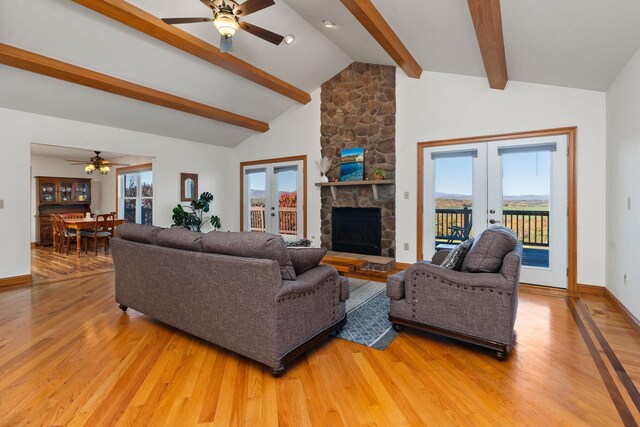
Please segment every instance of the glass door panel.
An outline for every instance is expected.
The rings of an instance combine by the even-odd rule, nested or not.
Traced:
[[[244,205],[248,207],[249,220],[249,225],[248,230],[255,232],[262,232],[266,231],[266,221],[267,219],[265,214],[266,186],[266,171],[262,169],[260,170],[253,170],[246,174],[246,179],[248,186],[247,197],[248,195],[248,202]]]
[[[297,236],[298,232],[298,203],[297,180],[297,167],[274,168],[277,185],[277,197],[278,233],[282,235]]]
[[[486,173],[482,165],[486,162],[486,146],[482,144],[466,144],[453,146],[444,146],[425,149],[423,153],[423,169],[425,182],[423,188],[423,258],[428,259],[439,249],[451,248],[477,233],[474,230],[477,224],[486,220]]]
[[[488,225],[501,224],[512,229],[523,244],[521,282],[563,288],[567,287],[567,136],[553,136],[493,142],[488,143]]]
[[[436,158],[433,163],[435,174],[435,225],[436,229],[435,238],[436,247],[448,244],[456,245],[467,239],[471,235],[473,204],[473,157],[465,156],[463,157],[450,157]]]

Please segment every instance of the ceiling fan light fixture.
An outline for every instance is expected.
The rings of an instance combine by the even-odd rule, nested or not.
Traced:
[[[232,37],[236,33],[239,28],[238,20],[232,13],[224,12],[217,13],[213,22],[215,27],[221,36],[227,38]]]
[[[295,36],[290,34],[291,35],[286,35],[283,40],[286,45],[288,45],[292,44],[295,40]]]
[[[328,28],[335,28],[337,26],[334,22],[327,20],[323,20],[322,22],[325,27]]]
[[[94,165],[90,163],[91,164],[87,164],[84,169],[87,174],[92,174],[95,169],[95,167]]]
[[[110,167],[108,165],[104,165],[104,164],[100,166],[99,169],[100,174],[105,175],[110,171]]]

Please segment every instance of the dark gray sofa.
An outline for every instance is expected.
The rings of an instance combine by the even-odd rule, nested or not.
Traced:
[[[124,311],[130,307],[160,321],[266,365],[270,367],[274,375],[281,375],[286,364],[328,335],[342,328],[346,322],[345,301],[349,295],[348,280],[339,277],[334,267],[320,265],[296,275],[289,259],[288,252],[281,237],[265,233],[234,233],[212,232],[204,234],[177,228],[166,229],[132,224],[124,224],[118,228],[118,237],[111,240],[115,271],[115,300]]]
[[[483,346],[495,350],[497,358],[504,359],[514,344],[514,326],[517,314],[519,281],[522,252],[522,244],[516,241],[514,236],[513,246],[507,253],[502,252],[499,258],[476,253],[471,255],[474,247],[483,246],[474,244],[463,262],[462,272],[440,267],[449,250],[437,251],[431,262],[423,261],[414,264],[405,270],[389,277],[387,283],[387,295],[391,300],[389,318],[398,332],[409,326]],[[497,244],[485,246],[488,251],[495,250]],[[483,272],[482,269],[491,270],[496,272]],[[489,268],[485,268],[488,263],[493,263]],[[472,269],[481,271],[468,271]]]

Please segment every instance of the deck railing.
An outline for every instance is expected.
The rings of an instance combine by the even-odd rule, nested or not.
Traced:
[[[508,210],[503,210],[502,221],[502,225],[510,228],[515,231],[519,238],[525,246],[530,246],[549,247],[549,211],[538,211],[516,210],[510,209]],[[472,221],[472,208],[464,208],[462,209],[436,209],[436,241],[442,242],[447,241],[452,231],[449,227],[454,226],[464,228]],[[456,238],[452,242],[459,243],[462,239]]]
[[[280,214],[279,223],[279,233],[285,235],[297,235],[297,208],[293,207],[279,207]],[[265,222],[265,207],[256,207],[252,206],[250,212],[251,231],[262,232],[266,231]]]

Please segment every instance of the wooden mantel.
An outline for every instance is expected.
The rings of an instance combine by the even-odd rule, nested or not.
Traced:
[[[316,186],[321,187],[330,187],[332,194],[333,198],[337,200],[337,187],[350,186],[371,186],[373,191],[374,199],[378,201],[378,185],[394,185],[396,180],[366,180],[364,181],[350,181],[328,182],[320,182],[315,184]]]

